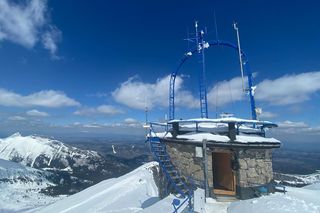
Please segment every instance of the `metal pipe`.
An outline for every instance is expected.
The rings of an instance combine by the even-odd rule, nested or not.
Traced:
[[[242,56],[241,51],[240,40],[239,31],[236,21],[235,23],[234,21],[233,26],[236,32],[237,36],[238,52],[239,56],[240,66],[242,81],[242,87],[243,91],[245,91],[244,84],[244,79],[243,81],[244,77],[243,67]]]
[[[202,142],[203,146],[203,156],[204,170],[204,174],[205,190],[205,196],[206,198],[209,197],[209,193],[208,176],[208,165],[207,152],[207,148],[206,143],[207,145],[207,141],[205,138]]]

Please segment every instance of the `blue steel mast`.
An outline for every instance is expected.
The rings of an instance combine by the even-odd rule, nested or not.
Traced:
[[[201,29],[200,33],[198,30],[198,24],[199,23],[195,22],[196,36],[196,42],[198,53],[200,57],[200,61],[202,68],[199,79],[199,86],[200,104],[201,118],[208,118],[208,114],[207,95],[206,77],[205,64],[205,48],[207,48],[209,47],[208,43],[204,41],[204,33]]]

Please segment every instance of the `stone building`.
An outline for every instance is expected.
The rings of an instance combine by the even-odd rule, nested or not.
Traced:
[[[281,142],[273,138],[266,138],[264,128],[271,128],[277,126],[269,122],[256,121],[233,118],[227,118],[225,119],[179,120],[171,121],[172,128],[163,135],[159,137],[162,143],[164,143],[172,163],[177,169],[185,180],[193,180],[193,183],[198,187],[206,189],[207,196],[214,197],[222,195],[225,196],[234,196],[240,199],[246,199],[258,196],[267,193],[274,192],[272,161],[272,149],[280,147]]]

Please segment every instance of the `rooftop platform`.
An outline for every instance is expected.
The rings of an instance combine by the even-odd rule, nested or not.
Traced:
[[[207,141],[207,146],[224,147],[250,147],[255,148],[259,147],[268,148],[276,148],[280,147],[281,143],[280,141],[274,138],[269,138],[265,136],[265,130],[276,127],[277,125],[269,121],[251,120],[232,117],[226,117],[228,118],[212,119],[199,119],[177,120],[172,120],[166,123],[149,123],[150,130],[149,137],[158,137],[165,142],[199,145],[203,143],[203,139]],[[166,129],[164,131],[159,131],[159,126]]]

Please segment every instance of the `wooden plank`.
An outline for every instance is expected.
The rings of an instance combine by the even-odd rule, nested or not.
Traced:
[[[214,194],[219,195],[236,195],[236,192],[235,191],[223,190],[219,189],[215,189],[213,190]]]

